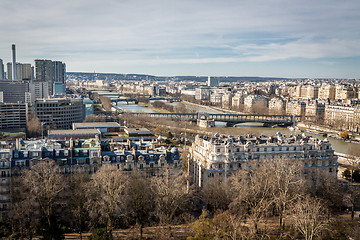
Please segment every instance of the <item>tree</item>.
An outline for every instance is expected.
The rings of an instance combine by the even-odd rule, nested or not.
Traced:
[[[213,228],[214,227],[208,211],[207,210],[203,210],[201,215],[197,221],[196,220],[191,230],[191,231],[194,235],[194,237],[189,237],[188,240],[199,240],[214,239],[214,236],[212,232]]]
[[[37,137],[42,135],[43,128],[42,127],[40,122],[38,118],[33,115],[31,115],[29,121],[27,123],[27,133],[28,137]]]
[[[22,181],[22,185],[26,186],[28,195],[27,196],[31,202],[37,203],[40,209],[40,213],[45,219],[47,227],[45,231],[52,229],[54,232],[55,230],[56,223],[52,221],[55,219],[55,209],[60,200],[61,200],[60,195],[63,191],[65,187],[65,182],[62,175],[59,174],[57,165],[51,160],[47,161],[43,160],[37,163],[25,172]],[[47,233],[49,233],[51,238],[51,231]]]
[[[271,180],[271,184],[273,189],[272,192],[273,197],[276,208],[279,214],[279,225],[285,227],[285,223],[284,218],[286,217],[287,207],[299,198],[302,194],[302,190],[304,187],[304,182],[302,176],[302,172],[298,163],[299,162],[283,159],[272,159],[267,165],[270,169],[272,173],[269,177]]]
[[[228,209],[228,205],[230,204],[231,200],[229,188],[228,183],[225,181],[221,181],[221,179],[219,178],[212,178],[206,183],[201,192],[201,197],[210,213],[214,213],[218,211],[224,211]]]
[[[139,227],[140,233],[140,239],[142,239],[144,225],[148,222],[152,213],[154,209],[154,203],[153,199],[154,195],[153,190],[152,190],[148,180],[141,176],[139,172],[134,171],[131,174],[126,187],[127,211],[130,219],[134,219],[136,223]]]
[[[103,165],[98,171],[91,176],[91,181],[87,185],[87,190],[86,195],[88,200],[85,204],[89,213],[89,215],[93,220],[96,223],[100,222],[105,224],[107,233],[110,239],[112,237],[112,233],[114,226],[114,221],[119,217],[124,215],[125,203],[126,199],[125,191],[126,185],[128,178],[122,171],[117,169],[116,166],[110,165]]]
[[[359,204],[360,200],[360,187],[357,185],[349,185],[349,186],[346,193],[344,197],[345,202],[349,203],[351,206],[351,216],[352,220],[354,220],[355,212],[355,206]]]
[[[154,192],[156,208],[156,215],[159,219],[161,223],[166,224],[170,224],[174,223],[179,215],[185,211],[188,200],[188,196],[184,177],[181,175],[176,177],[166,173],[164,177],[157,177],[151,180],[154,187]]]
[[[350,166],[350,170],[351,178],[350,178],[352,182],[355,180],[354,176],[356,171],[359,170],[360,166],[360,148],[357,146],[351,145],[348,149],[348,151],[347,152],[349,157],[347,158],[347,162]]]
[[[88,173],[73,173],[69,181],[68,193],[69,193],[67,205],[68,216],[66,214],[66,218],[71,225],[73,230],[80,234],[80,239],[82,239],[82,233],[86,228],[86,223],[88,219],[88,214],[87,210],[85,206],[87,201],[86,188],[86,184],[88,184],[90,176]]]
[[[233,200],[230,205],[230,210],[239,217],[243,215],[247,217],[252,225],[251,231],[255,234],[259,234],[258,227],[259,221],[268,214],[271,208],[274,203],[274,199],[272,193],[272,183],[270,178],[272,171],[265,162],[259,162],[255,162],[251,165],[248,165],[247,169],[240,171],[230,179],[232,187],[232,191],[234,194]]]
[[[310,197],[311,196],[307,195],[298,200],[291,208],[291,216],[293,223],[294,227],[303,235],[306,240],[311,240],[315,237],[320,235],[326,228],[328,224],[327,212],[322,203],[319,199]]]
[[[345,140],[349,139],[349,137],[350,137],[348,132],[346,131],[344,131],[340,133],[339,136],[341,138]]]

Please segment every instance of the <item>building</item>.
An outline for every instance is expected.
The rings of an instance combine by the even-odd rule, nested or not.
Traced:
[[[54,82],[53,91],[53,95],[65,95],[66,88],[66,84],[62,82]]]
[[[118,132],[122,131],[122,127],[118,123],[114,122],[85,122],[83,123],[74,123],[72,124],[72,128],[73,130],[88,129],[96,129],[100,131],[101,133],[110,132]]]
[[[84,117],[86,118],[88,116],[94,114],[94,105],[93,101],[88,98],[87,98],[83,99],[83,100],[85,115]]]
[[[299,116],[304,117],[306,112],[306,103],[302,101],[286,101],[286,111],[285,109],[286,115],[295,115]]]
[[[32,78],[32,69],[31,64],[23,63],[16,63],[16,78],[18,78],[14,80],[31,80]],[[12,81],[12,63],[10,62],[8,63],[7,64],[7,77],[9,81]]]
[[[198,100],[210,100],[211,90],[211,88],[207,87],[200,87],[195,89],[195,99]]]
[[[29,86],[27,82],[21,81],[1,81],[0,84],[0,92],[3,92],[3,102],[8,103],[15,103],[19,102],[23,103],[27,102],[26,97],[26,93],[29,92]]]
[[[35,77],[37,81],[43,81],[48,82],[49,92],[50,96],[54,94],[54,83],[57,82],[65,83],[65,76],[66,68],[65,63],[59,62],[61,61],[43,60],[35,60]]]
[[[360,106],[356,106],[336,105],[326,105],[325,108],[325,112],[324,116],[325,124],[329,125],[337,129],[341,130],[345,130],[352,131],[358,133],[360,132]]]
[[[253,108],[267,108],[268,104],[268,102],[267,98],[262,96],[256,95],[250,95],[244,98],[244,109],[247,111],[251,111],[256,110]]]
[[[97,129],[83,129],[71,130],[67,130],[61,129],[63,130],[48,130],[48,139],[56,139],[60,140],[73,139],[86,139],[95,138],[100,139],[101,135],[101,132]]]
[[[82,122],[84,119],[84,107],[82,99],[58,98],[53,99],[48,99],[36,100],[34,105],[35,107],[35,111],[36,117],[38,117],[40,122],[44,124],[47,128],[54,129],[70,129],[73,123],[78,122]]]
[[[210,100],[211,104],[216,105],[221,105],[222,103],[222,99],[224,94],[222,93],[212,93],[210,97]]]
[[[23,171],[34,166],[39,162],[44,161],[53,161],[57,166],[57,174],[92,173],[96,172],[102,165],[111,164],[124,171],[140,170],[146,176],[152,176],[161,175],[169,171],[181,171],[182,165],[179,150],[174,147],[169,149],[162,146],[155,147],[158,142],[136,142],[128,140],[124,143],[111,142],[101,143],[98,138],[90,138],[88,139],[78,139],[56,140],[57,139],[27,140],[18,139],[10,146],[4,146],[0,144],[0,179],[1,183],[0,188],[0,217],[6,218],[11,204],[11,191],[16,185],[12,184],[17,176],[21,176]],[[107,149],[102,149],[102,145]]]
[[[285,113],[285,101],[283,99],[279,98],[272,98],[269,102],[269,112],[272,114],[281,114],[281,115]]]
[[[317,101],[308,101],[306,105],[305,116],[306,120],[312,121],[315,122],[321,122],[324,120],[325,112],[325,105],[324,103],[320,103]]]
[[[334,100],[335,98],[335,86],[333,85],[327,84],[323,84],[319,89],[318,98],[320,99],[327,100],[325,99]]]
[[[34,104],[35,102],[35,100],[39,99],[48,98],[49,96],[49,91],[48,82],[40,81],[31,81],[29,84],[29,90],[31,98],[31,103]]]
[[[307,91],[306,98],[311,99],[317,99],[318,97],[319,91],[319,87],[317,86],[312,85],[308,85],[307,87]]]
[[[324,141],[303,135],[286,137],[279,133],[275,136],[269,137],[257,137],[251,136],[245,137],[241,136],[237,137],[226,137],[216,134],[214,137],[202,136],[197,135],[190,150],[190,158],[189,165],[190,175],[194,184],[200,188],[204,186],[209,179],[217,177],[225,179],[240,170],[247,170],[266,160],[276,159],[297,160],[304,167],[303,172],[306,178],[313,174],[327,173],[334,178],[336,178],[338,169],[337,158],[331,146],[330,142],[326,139]]]
[[[4,60],[0,59],[0,81],[1,81],[5,79],[4,66],[3,61]]]
[[[337,85],[335,91],[335,100],[346,100],[354,98],[357,98],[356,90],[351,86],[345,85]]]
[[[0,218],[5,219],[7,218],[8,210],[10,209],[11,197],[10,199],[11,183],[11,162],[10,162],[12,151],[9,149],[1,149],[0,147],[0,174],[1,172],[0,178],[1,182],[0,189]]]
[[[232,100],[234,96],[232,93],[228,92],[222,95],[222,107],[226,108],[230,108],[232,105]]]
[[[237,94],[233,97],[232,98],[232,107],[237,109],[242,108],[242,107],[244,103],[244,96],[241,94]]]
[[[0,103],[0,129],[3,130],[18,130],[23,131],[26,129],[27,123],[28,109],[28,105],[25,103]]]
[[[207,85],[209,87],[215,87],[219,86],[219,79],[215,77],[212,77],[208,76]]]

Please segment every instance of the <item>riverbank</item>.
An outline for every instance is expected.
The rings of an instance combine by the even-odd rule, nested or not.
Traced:
[[[309,124],[311,123],[298,122],[300,123],[297,123],[297,127],[304,130],[316,131],[325,133],[330,137],[335,138],[339,140],[343,140],[342,139],[334,137],[334,136],[338,136],[342,131],[335,130],[325,126],[319,125],[317,125],[313,123]],[[357,141],[360,141],[360,135],[356,134],[353,134],[351,138]]]

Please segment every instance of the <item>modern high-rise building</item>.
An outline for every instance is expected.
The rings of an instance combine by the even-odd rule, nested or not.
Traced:
[[[36,99],[41,99],[50,97],[49,96],[49,91],[48,82],[33,81],[29,83],[29,91],[31,95],[31,103],[34,104]]]
[[[15,103],[19,102],[23,103],[27,102],[26,98],[26,94],[29,90],[28,83],[23,81],[1,81],[0,84],[0,92],[3,92],[3,102],[6,103]]]
[[[31,80],[32,78],[32,69],[31,64],[25,63],[16,63],[16,78],[18,78],[14,80]],[[12,73],[13,71],[12,64],[13,63],[9,62],[7,64],[7,79],[10,81],[12,81]]]
[[[41,60],[35,60],[35,77],[37,81],[44,81],[48,82],[49,92],[50,95],[54,95],[54,91],[53,87],[55,82],[60,82],[65,83],[65,77],[66,67],[65,63],[59,62],[61,61]]]
[[[208,78],[207,85],[210,87],[214,87],[219,86],[219,82],[218,78],[212,77],[209,76]]]
[[[26,128],[28,112],[28,107],[26,103],[0,103],[0,119],[1,117],[0,125],[0,129],[4,130],[15,129],[22,129],[22,130]]]
[[[3,61],[4,60],[0,59],[0,81],[5,79],[4,72],[4,66]]]

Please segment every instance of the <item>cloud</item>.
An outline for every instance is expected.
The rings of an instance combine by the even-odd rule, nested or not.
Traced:
[[[105,65],[107,61],[133,65],[140,64],[156,65],[167,64],[195,64],[245,62],[265,62],[298,58],[307,59],[360,57],[360,31],[359,0],[338,1],[334,0],[292,0],[228,0],[224,1],[216,0],[154,0],[150,1],[140,0],[66,0],[59,2],[44,0],[1,0],[0,5],[0,57],[6,61],[10,60],[10,47],[13,42],[17,44],[19,61],[29,62],[36,58],[45,58],[69,61],[74,69],[78,66],[83,66],[82,61],[87,62],[92,61],[91,65]]]

